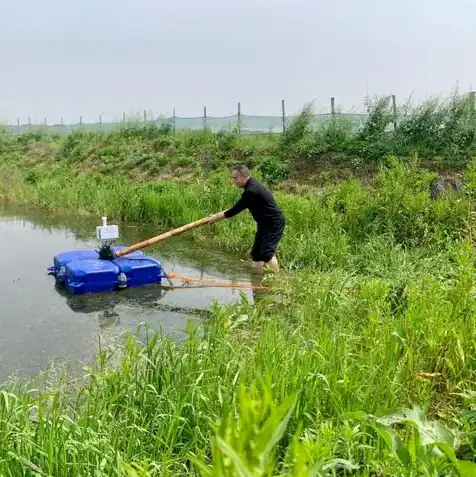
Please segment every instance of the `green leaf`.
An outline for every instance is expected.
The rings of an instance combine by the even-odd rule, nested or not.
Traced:
[[[377,418],[377,422],[388,426],[389,425],[398,423],[401,424],[408,424],[417,429],[420,436],[421,444],[425,446],[437,443],[446,443],[452,445],[454,444],[454,436],[449,430],[440,423],[436,421],[428,422],[425,415],[419,407],[415,407],[411,410],[397,413],[382,417]]]
[[[468,461],[464,461],[460,460],[456,462],[455,466],[457,470],[460,477],[474,477],[476,474],[476,463],[475,463]]]
[[[244,463],[232,448],[221,438],[217,436],[216,440],[218,448],[234,462],[235,468],[237,472],[240,477],[253,477],[253,476],[246,467]]]
[[[265,461],[268,459],[272,449],[283,436],[288,424],[289,420],[294,409],[297,401],[296,397],[288,397],[281,405],[276,412],[270,416],[262,430],[262,436],[272,435],[268,439],[262,456],[261,457],[261,462],[262,468]],[[279,420],[279,425],[275,422]]]

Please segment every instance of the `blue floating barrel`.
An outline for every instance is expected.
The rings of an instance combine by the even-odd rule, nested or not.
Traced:
[[[64,287],[72,295],[112,291],[128,287],[138,287],[151,284],[159,284],[165,276],[160,262],[152,257],[145,256],[142,251],[133,252],[125,256],[110,260],[100,259],[97,250],[77,250],[62,253],[54,257],[54,266],[48,269],[50,273],[54,275],[57,284]],[[112,247],[115,252],[126,247]]]

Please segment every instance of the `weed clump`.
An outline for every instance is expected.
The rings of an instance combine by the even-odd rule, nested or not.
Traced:
[[[394,113],[390,95],[367,101],[368,114],[364,120],[356,121],[337,114],[330,119],[315,120],[311,109],[308,105],[283,134],[278,145],[278,150],[282,157],[312,161],[324,155],[343,155],[348,158],[360,157],[364,162],[381,161],[387,156],[409,157],[416,154],[423,159],[438,161],[449,161],[455,164],[464,164],[473,158],[476,152],[476,112],[471,96],[455,94],[445,102],[432,99],[415,106],[407,105]]]

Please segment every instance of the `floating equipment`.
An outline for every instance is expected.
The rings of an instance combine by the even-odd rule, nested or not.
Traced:
[[[138,287],[150,284],[160,284],[163,278],[167,278],[159,261],[139,251],[128,253],[126,257],[116,257],[116,253],[125,249],[125,245],[112,247],[112,243],[119,237],[118,225],[107,225],[107,217],[102,217],[102,226],[97,226],[97,237],[102,243],[99,250],[86,249],[69,251],[55,256],[53,266],[48,269],[49,273],[55,276],[55,280],[57,285],[65,288],[69,294],[74,295],[112,291],[130,287]]]
[[[62,253],[54,257],[54,266],[48,269],[55,277],[57,285],[65,286],[67,292],[74,295],[118,290],[127,287],[136,287],[148,284],[161,283],[162,278],[166,278],[160,262],[152,257],[145,256],[142,252],[125,258],[119,258],[111,260],[100,259],[98,251],[92,250],[78,250]]]
[[[117,225],[107,225],[107,217],[102,217],[102,225],[96,228],[96,235],[101,244],[99,250],[76,250],[65,252],[55,256],[53,266],[48,269],[49,273],[55,277],[56,284],[65,288],[68,293],[74,295],[120,290],[129,287],[138,287],[153,284],[160,284],[165,277],[172,286],[170,278],[164,271],[161,264],[157,259],[147,256],[140,250],[158,242],[209,223],[214,216],[209,216],[131,246],[112,246],[113,242],[119,238],[119,229]]]
[[[215,214],[190,223],[131,246],[113,246],[113,242],[119,238],[119,229],[117,225],[107,225],[107,217],[102,217],[102,225],[96,228],[96,235],[101,244],[100,249],[83,249],[64,252],[54,257],[53,266],[48,268],[48,272],[55,277],[56,285],[65,289],[68,294],[73,295],[115,291],[127,288],[132,288],[161,283],[165,278],[174,289],[171,278],[179,279],[187,286],[194,282],[198,286],[205,286],[258,289],[266,289],[266,287],[240,283],[228,283],[216,280],[192,279],[175,274],[166,274],[159,260],[145,255],[141,250],[153,244],[209,223],[215,218]]]

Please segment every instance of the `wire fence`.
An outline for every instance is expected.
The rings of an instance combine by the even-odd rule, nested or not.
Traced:
[[[173,131],[200,130],[206,128],[214,132],[225,130],[233,130],[242,134],[280,134],[296,116],[289,116],[285,118],[278,116],[263,116],[241,115],[243,116],[213,117],[175,117],[148,119],[144,121],[125,120],[120,122],[104,122],[100,121],[89,123],[80,121],[75,124],[48,124],[46,120],[43,124],[30,123],[24,124],[19,123],[15,125],[10,124],[6,125],[7,132],[22,134],[34,131],[42,130],[57,133],[67,134],[78,130],[95,131],[111,131],[135,124],[153,124],[158,125],[169,124]],[[345,117],[359,124],[368,116],[364,114],[352,114],[342,113],[339,117]],[[333,117],[329,114],[319,114],[312,117],[314,122],[318,123]]]
[[[126,113],[122,113],[122,120],[111,122],[104,122],[101,116],[94,122],[84,122],[82,116],[76,124],[65,124],[62,118],[59,124],[49,124],[46,117],[41,124],[33,123],[29,117],[26,123],[17,118],[16,124],[4,124],[6,131],[16,134],[22,134],[40,130],[60,134],[68,134],[77,130],[94,131],[112,131],[135,124],[142,124],[169,125],[173,131],[200,130],[207,129],[214,132],[232,130],[240,134],[281,134],[297,116],[286,114],[285,101],[281,100],[281,116],[273,116],[247,115],[241,113],[241,104],[237,102],[237,111],[236,115],[218,117],[214,116],[208,116],[206,105],[202,116],[192,117],[183,117],[177,116],[174,109],[172,117],[153,117],[146,111],[138,118],[133,119],[126,117]],[[327,113],[312,115],[312,122],[317,125],[336,117],[344,118],[357,128],[367,119],[368,113],[343,113],[336,110],[335,99],[333,96],[330,100],[330,107]],[[395,95],[391,95],[394,127],[399,122],[400,118],[397,112],[397,103]],[[473,109],[476,109],[475,102],[475,92],[471,91],[469,95]]]
[[[285,103],[282,99],[281,104],[281,116],[249,115],[241,113],[241,104],[237,103],[237,113],[233,115],[217,117],[208,115],[206,106],[202,116],[192,117],[183,117],[176,115],[174,110],[173,115],[169,117],[153,117],[144,110],[140,117],[128,118],[124,112],[120,121],[105,122],[101,116],[95,122],[85,122],[81,116],[76,123],[65,123],[62,118],[59,123],[49,123],[46,117],[40,124],[33,122],[29,116],[26,122],[18,118],[15,123],[5,123],[4,127],[6,131],[16,134],[23,134],[35,131],[42,131],[60,134],[68,134],[79,130],[92,131],[113,131],[123,127],[138,124],[170,125],[173,131],[199,130],[208,129],[214,132],[225,130],[232,130],[240,134],[281,134],[298,115],[286,115]],[[336,111],[334,98],[331,98],[331,107],[329,112],[313,115],[313,122],[319,123],[337,115],[344,117],[358,124],[365,120],[368,114],[348,113],[342,113]]]

